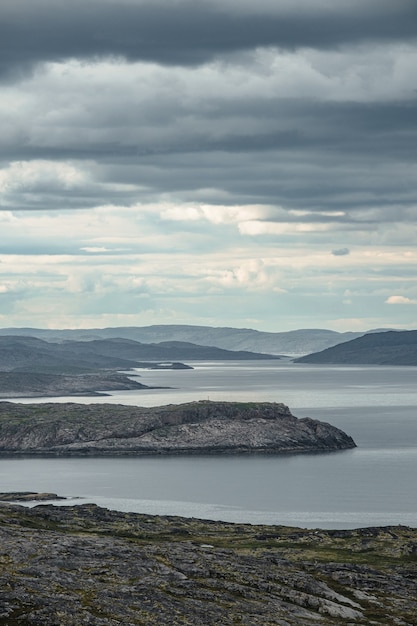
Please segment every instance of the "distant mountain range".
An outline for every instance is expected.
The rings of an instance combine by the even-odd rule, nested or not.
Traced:
[[[117,390],[141,389],[146,387],[137,381],[132,381],[127,374],[116,374],[115,370],[126,370],[143,367],[152,368],[191,369],[180,362],[185,360],[200,361],[214,361],[280,359],[276,356],[244,351],[230,351],[215,347],[207,347],[179,341],[164,342],[157,344],[145,344],[128,339],[115,338],[86,341],[74,341],[66,340],[56,343],[31,336],[20,336],[6,335],[0,337],[0,398],[39,396],[81,395],[89,395]]]
[[[301,363],[368,364],[395,365],[417,365],[417,331],[372,331],[368,334],[349,340],[356,333],[339,333],[323,330],[302,330],[285,333],[265,333],[244,329],[219,328],[184,326],[153,326],[141,328],[112,328],[87,330],[0,329],[0,398],[14,397],[95,394],[115,390],[139,389],[146,387],[120,371],[139,367],[182,369],[191,367],[183,361],[216,361],[281,359],[275,352],[290,355],[308,351],[314,345],[333,344],[323,350],[317,351],[294,360]],[[212,345],[201,345],[172,337],[191,337],[196,341],[216,343],[235,347],[230,350]],[[237,350],[244,345],[257,346],[257,351]],[[118,335],[148,338],[147,343]],[[171,341],[148,342],[167,336],[171,337]],[[261,351],[269,347],[269,353]]]
[[[362,364],[385,365],[417,365],[417,330],[409,331],[390,331],[368,334],[345,343],[296,359],[297,363],[338,364]]]
[[[306,329],[284,332],[262,332],[257,330],[222,327],[179,325],[155,325],[143,327],[126,327],[95,329],[70,330],[66,329],[60,330],[25,328],[16,328],[0,329],[0,335],[28,336],[40,338],[46,341],[61,342],[69,340],[74,341],[88,341],[104,339],[125,339],[148,344],[159,344],[166,342],[182,342],[202,346],[215,347],[228,350],[280,355],[299,356],[319,351],[324,349],[361,336],[365,333],[352,332],[340,333],[334,331],[321,329]],[[180,357],[180,359],[195,358],[190,356]]]
[[[185,360],[252,360],[272,358],[279,358],[271,355],[241,351],[236,352],[214,347],[206,347],[184,342],[173,341],[156,344],[144,344],[128,339],[98,339],[90,341],[65,341],[61,343],[48,342],[33,336],[1,336],[0,341],[0,370],[4,371],[23,370],[38,371],[48,369],[54,372],[58,370],[65,371],[73,371],[105,369],[127,369],[140,366],[142,362],[175,362]]]

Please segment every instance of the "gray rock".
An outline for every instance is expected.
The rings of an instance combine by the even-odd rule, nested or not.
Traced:
[[[223,523],[173,517],[161,517],[111,511],[92,505],[65,507],[42,505],[29,509],[20,506],[3,504],[0,508],[0,624],[58,626],[90,624],[95,626],[142,625],[251,626],[345,626],[402,624],[412,626],[417,623],[417,582],[415,560],[403,556],[403,546],[417,541],[417,530],[403,527],[366,529],[337,532]],[[366,549],[361,548],[363,538],[369,540]]]
[[[65,455],[86,454],[169,454],[271,453],[318,452],[346,449],[356,447],[354,441],[342,431],[329,424],[308,418],[299,419],[292,415],[287,406],[279,403],[250,403],[201,401],[178,405],[172,405],[149,408],[114,405],[45,404],[41,405],[18,405],[10,403],[0,403],[0,453],[45,453]]]

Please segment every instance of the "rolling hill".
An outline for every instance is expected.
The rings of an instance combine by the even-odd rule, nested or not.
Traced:
[[[167,342],[183,342],[203,346],[220,348],[225,350],[253,352],[268,354],[298,356],[314,352],[351,340],[364,334],[352,332],[341,333],[330,330],[320,329],[303,329],[285,332],[263,332],[251,329],[240,328],[181,325],[153,325],[142,327],[124,327],[93,329],[65,329],[59,330],[28,328],[8,328],[0,329],[0,336],[12,335],[37,337],[46,341],[61,342],[69,340],[74,341],[88,341],[104,339],[124,339],[147,344],[159,344]]]
[[[31,336],[2,336],[0,340],[0,370],[9,371],[20,369],[38,370],[43,367],[63,369],[74,368],[79,370],[86,369],[126,369],[139,366],[143,361],[156,362],[172,362],[181,360],[253,360],[273,358],[280,358],[276,356],[244,351],[232,351],[214,347],[200,346],[186,342],[165,342],[157,344],[144,344],[133,340],[116,338],[100,339],[89,341],[65,341],[61,343],[50,342]]]
[[[296,359],[295,362],[300,363],[335,364],[361,364],[384,365],[417,365],[417,329],[408,331],[390,331],[368,334],[345,343]]]

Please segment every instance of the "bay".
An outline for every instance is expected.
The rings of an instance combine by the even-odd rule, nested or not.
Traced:
[[[417,367],[375,367],[298,365],[287,361],[260,361],[256,362],[192,363],[194,370],[138,370],[139,380],[145,384],[172,388],[118,393],[98,398],[59,398],[52,401],[101,402],[153,406],[201,399],[285,402],[297,417],[308,416],[330,422],[351,434],[358,446],[355,450],[321,454],[260,456],[231,456],[57,459],[51,458],[4,458],[0,460],[0,491],[23,490],[52,491],[71,497],[66,503],[93,502],[113,509],[158,514],[181,515],[238,522],[283,524],[306,527],[338,528],[398,524],[417,526]]]

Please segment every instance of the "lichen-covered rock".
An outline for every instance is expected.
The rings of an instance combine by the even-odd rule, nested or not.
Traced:
[[[299,419],[292,415],[287,406],[279,403],[250,403],[201,401],[184,404],[149,408],[114,405],[48,404],[36,405],[18,405],[6,402],[0,403],[0,452],[15,453],[92,454],[150,454],[270,452],[314,452],[347,449],[355,446],[353,440],[342,431],[329,424],[308,418]]]
[[[85,624],[96,626],[136,625],[249,626],[368,626],[414,626],[417,622],[417,593],[416,556],[403,547],[417,543],[417,530],[404,527],[391,527],[342,531],[307,530],[278,526],[270,527],[114,512],[92,505],[65,507],[43,505],[28,509],[20,506],[2,504],[0,510],[0,625],[79,626]],[[360,547],[365,538],[367,547]]]

